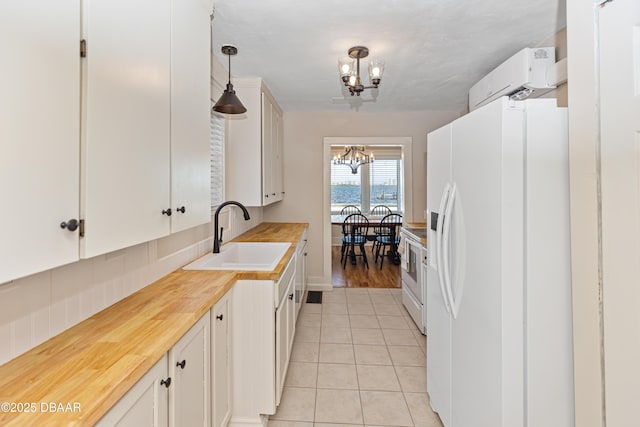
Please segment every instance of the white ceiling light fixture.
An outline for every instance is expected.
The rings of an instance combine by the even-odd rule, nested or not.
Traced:
[[[373,153],[368,155],[365,151],[365,146],[347,146],[343,154],[334,156],[333,161],[333,165],[346,165],[350,167],[353,174],[357,174],[357,169],[362,165],[374,162],[374,157]]]
[[[348,54],[349,58],[339,59],[338,63],[341,79],[350,92],[351,96],[355,94],[358,96],[366,89],[378,88],[381,80],[385,65],[383,61],[375,60],[369,63],[369,76],[371,86],[364,86],[360,76],[360,58],[366,58],[369,54],[369,48],[362,46],[356,46],[348,49]],[[355,61],[355,70],[354,68]]]

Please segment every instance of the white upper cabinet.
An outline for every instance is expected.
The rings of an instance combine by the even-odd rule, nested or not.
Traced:
[[[262,171],[263,179],[262,185],[263,197],[263,205],[267,205],[282,200],[284,193],[283,187],[282,134],[282,113],[275,101],[267,92],[263,92],[262,97],[262,108],[263,114],[262,127],[262,147],[263,167]]]
[[[201,0],[172,0],[171,58],[171,207],[173,211],[171,226],[172,233],[211,221],[210,184],[211,180],[210,145],[210,87],[211,70],[210,53],[210,5]]]
[[[165,236],[170,233],[170,217],[162,213],[170,208],[170,64],[171,54],[170,45],[171,27],[170,0],[99,0],[88,2],[83,9],[85,22],[84,37],[87,41],[87,53],[83,69],[83,176],[82,211],[85,222],[85,237],[82,241],[82,256],[89,257]]]
[[[283,180],[282,143],[282,111],[264,83],[261,79],[234,79],[234,86],[236,93],[248,111],[243,114],[229,117],[227,156],[228,199],[236,200],[248,206],[264,206],[282,200],[284,195]]]
[[[59,2],[11,2],[0,7],[0,19],[2,56],[0,96],[0,190],[6,206],[0,213],[5,229],[0,240],[0,283],[22,277],[68,263],[148,241],[210,221],[209,99],[210,95],[210,2],[203,0],[95,0],[85,2],[66,0]],[[85,56],[81,59],[81,39],[85,41]]]
[[[4,2],[0,7],[0,77],[0,192],[3,202],[0,217],[3,227],[0,243],[0,283],[77,260],[79,230],[71,231],[73,227],[61,228],[60,223],[79,219],[79,179],[80,57],[79,53],[80,33],[80,1],[52,1]]]
[[[209,112],[210,58],[209,12],[203,0],[176,1],[166,0],[98,0],[88,3],[84,9],[85,35],[87,50],[83,71],[83,169],[82,214],[86,219],[81,251],[82,257],[90,257],[161,237],[206,222],[210,221],[209,162]]]

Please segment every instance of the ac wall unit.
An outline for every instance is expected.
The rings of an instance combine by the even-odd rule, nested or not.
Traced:
[[[509,96],[514,99],[521,99],[539,96],[555,88],[555,82],[548,81],[547,70],[555,65],[555,48],[551,47],[545,48],[526,48],[520,51],[497,67],[472,87],[469,92],[469,111],[473,110],[503,96]]]

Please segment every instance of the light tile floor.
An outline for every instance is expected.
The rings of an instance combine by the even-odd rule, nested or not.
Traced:
[[[296,334],[282,399],[276,414],[271,417],[268,427],[310,427],[397,426],[442,427],[439,418],[430,408],[426,391],[426,339],[418,330],[401,302],[401,289],[336,288],[331,292],[324,292],[322,304],[303,304],[296,326]]]

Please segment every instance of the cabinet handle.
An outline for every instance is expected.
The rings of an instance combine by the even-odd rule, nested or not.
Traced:
[[[180,207],[176,209],[177,211],[182,213],[184,214],[186,210],[184,206]]]
[[[308,255],[306,251],[304,254],[304,256],[307,256]]]
[[[79,225],[79,221],[75,219],[71,219],[66,222],[63,221],[60,225],[61,228],[72,232],[76,230],[77,229]]]
[[[267,198],[270,196],[267,194],[265,194],[265,197]]]
[[[180,369],[184,369],[186,365],[186,360],[182,360],[181,362],[177,362],[176,365],[176,366],[182,368]]]
[[[163,209],[162,214],[168,215],[166,216],[170,216],[172,215],[172,211],[170,207],[169,209],[164,210]]]
[[[290,299],[288,300],[293,300],[294,294],[292,293],[290,294],[289,294],[288,298]]]
[[[276,196],[276,193],[271,193],[272,196]]]
[[[223,314],[220,314],[216,316],[216,319],[221,320],[223,320]]]
[[[164,387],[169,388],[170,385],[172,380],[171,381],[171,377],[168,377],[165,381],[164,379],[160,381],[160,384],[166,386]]]

